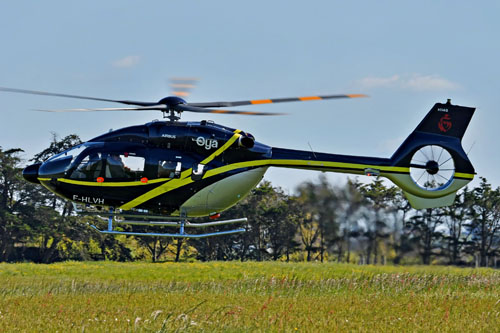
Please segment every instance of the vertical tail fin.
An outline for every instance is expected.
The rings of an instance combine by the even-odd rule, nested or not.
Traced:
[[[475,110],[475,108],[452,105],[449,99],[446,104],[436,103],[430,111],[417,127],[415,132],[443,135],[444,136],[456,138],[461,140],[470,122]]]
[[[396,175],[390,176],[391,180],[403,189],[407,198],[415,209],[432,208],[452,204],[457,191],[473,179],[475,172],[473,167],[462,146],[461,141],[474,113],[475,108],[454,105],[448,100],[446,104],[436,103],[416,128],[391,157],[392,165],[408,168],[409,173],[405,175]]]

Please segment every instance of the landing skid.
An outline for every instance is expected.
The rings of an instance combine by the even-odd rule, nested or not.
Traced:
[[[110,210],[107,218],[102,216],[102,213],[92,212],[87,212],[79,211],[79,214],[95,216],[108,222],[108,226],[107,230],[102,230],[94,225],[90,225],[93,229],[102,234],[138,236],[170,237],[179,238],[202,238],[240,233],[247,231],[243,228],[209,233],[194,234],[186,233],[184,228],[200,228],[230,224],[248,222],[247,218],[243,218],[209,222],[197,223],[192,223],[185,218],[181,217],[169,217],[156,215],[142,214],[123,214]],[[132,232],[113,230],[113,224],[147,225],[148,226],[165,226],[179,228],[179,232],[175,233]],[[117,217],[124,218],[135,218],[135,220],[118,220]],[[174,221],[164,221],[165,217]]]
[[[193,239],[201,238],[205,238],[214,236],[218,236],[232,234],[241,233],[247,231],[243,228],[225,231],[216,232],[212,233],[194,234],[182,233],[148,233],[132,232],[101,230],[95,226],[91,225],[95,230],[102,234],[126,235],[141,236],[167,237],[182,238],[195,238]]]

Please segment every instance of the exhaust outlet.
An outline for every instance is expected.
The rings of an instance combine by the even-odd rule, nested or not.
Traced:
[[[241,135],[238,140],[238,144],[241,148],[242,147],[249,149],[254,147],[254,139],[251,138],[247,136]]]

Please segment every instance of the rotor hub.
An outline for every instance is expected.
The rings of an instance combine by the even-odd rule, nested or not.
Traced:
[[[179,97],[175,96],[169,96],[162,99],[157,103],[166,105],[166,109],[162,110],[164,118],[168,118],[171,122],[177,121],[180,119],[180,111],[173,108],[176,106],[182,104],[186,105],[187,103],[185,100]],[[179,113],[179,115],[176,114],[176,112]]]
[[[169,96],[162,99],[157,103],[160,104],[164,104],[168,106],[169,107],[175,106],[181,104],[187,104],[187,102],[183,99],[179,97],[175,96]]]
[[[430,160],[429,162],[428,160],[425,166],[426,170],[430,175],[434,175],[438,173],[439,171],[439,166],[438,162],[434,161],[435,160]]]

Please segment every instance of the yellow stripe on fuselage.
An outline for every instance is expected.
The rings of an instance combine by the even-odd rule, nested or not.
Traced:
[[[454,177],[469,179],[473,180],[472,179],[474,178],[475,174],[461,173],[456,172],[454,175]]]
[[[206,178],[237,169],[250,167],[271,166],[293,166],[297,167],[301,166],[313,168],[315,167],[320,168],[332,168],[351,171],[354,169],[363,172],[367,168],[372,168],[380,170],[382,172],[388,172],[409,173],[409,168],[405,167],[398,167],[382,166],[358,164],[337,162],[302,160],[264,159],[266,160],[261,160],[242,162],[231,164],[207,171],[203,178]]]
[[[242,168],[269,166],[287,166],[322,167],[333,168],[352,171],[353,168],[362,173],[365,168],[376,168],[382,172],[392,172],[409,173],[409,168],[399,167],[390,167],[334,162],[298,160],[286,160],[266,159],[264,160],[256,160],[231,164],[207,171],[203,177],[204,179]],[[194,181],[190,178],[191,173],[191,169],[183,172],[181,179],[174,179],[150,191],[123,205],[119,208],[126,210],[133,208],[141,204],[158,196],[191,183]],[[228,142],[228,147],[232,144]]]
[[[403,173],[408,174],[411,168],[405,167],[384,166],[350,163],[323,161],[284,159],[264,159],[262,160],[257,160],[235,163],[209,170],[204,174],[203,179],[215,176],[231,171],[244,168],[274,166],[279,167],[295,167],[335,169],[334,171],[350,173],[364,173],[364,169],[370,168],[380,170],[382,175],[389,173]],[[177,189],[194,182],[191,178],[192,170],[191,168],[182,172],[179,178],[172,179],[164,178],[152,180],[147,183],[143,183],[139,181],[129,182],[105,182],[101,183],[64,179],[63,177],[57,181],[78,185],[88,186],[113,187],[120,187],[137,186],[165,182],[125,204],[119,208],[126,210],[136,207],[152,199],[170,191]],[[207,164],[228,149],[241,135],[239,130],[235,130],[233,136],[223,145],[213,153],[199,163],[201,164]],[[474,179],[474,174],[462,173],[455,173],[455,177],[470,179]],[[40,181],[48,181],[51,179],[39,178]]]
[[[200,164],[206,164],[208,163],[221,154],[231,146],[241,135],[239,134],[242,130],[235,130],[233,136],[222,146],[212,154],[200,162]]]
[[[100,183],[93,181],[81,181],[63,178],[58,179],[58,181],[65,183],[73,184],[78,185],[92,186],[111,187],[135,186],[142,186],[151,184],[164,182],[169,180],[169,178],[162,178],[151,180],[149,180],[145,183],[140,181],[122,182],[104,182]]]
[[[182,171],[180,179],[173,179],[164,184],[159,186],[152,190],[144,194],[121,206],[120,208],[126,210],[133,208],[145,202],[165,193],[183,186],[193,182],[192,178],[191,180],[192,168]],[[238,134],[242,131],[240,130],[235,130],[233,136],[223,145],[213,153],[209,156],[200,162],[200,164],[207,164],[226,150],[242,135]]]
[[[341,169],[347,169],[345,170],[356,169],[363,172],[367,168],[371,168],[379,170],[382,172],[390,172],[409,173],[409,167],[402,167],[382,166],[361,164],[338,162],[319,161],[305,160],[274,160],[270,160],[270,165],[280,166],[281,165],[303,166],[310,167],[323,167]]]

